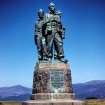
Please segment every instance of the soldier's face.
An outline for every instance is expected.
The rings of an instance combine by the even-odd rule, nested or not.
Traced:
[[[55,7],[53,6],[52,6],[48,9],[51,11],[55,11]]]
[[[39,13],[39,17],[42,18],[44,17],[44,13]]]

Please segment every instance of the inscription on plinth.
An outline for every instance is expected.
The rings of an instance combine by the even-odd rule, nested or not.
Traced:
[[[65,91],[64,80],[64,74],[63,70],[52,70],[48,73],[50,73],[50,86],[51,92],[55,93],[59,93],[60,91],[60,93]]]

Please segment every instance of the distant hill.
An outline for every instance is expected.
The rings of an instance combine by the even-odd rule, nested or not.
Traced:
[[[94,81],[90,81],[85,83],[74,84],[73,86],[74,92],[76,95],[76,97],[80,99],[93,98],[105,99],[105,80],[92,80]]]
[[[80,99],[93,98],[105,99],[105,80],[93,80],[95,81],[91,81],[84,83],[73,84],[73,89],[76,96],[76,98]],[[0,99],[1,101],[10,100],[26,100],[30,98],[31,92],[31,88],[29,88],[19,85],[15,86],[7,87],[1,87],[0,90]]]
[[[29,88],[19,85],[15,85],[17,86],[5,87],[1,87],[0,90],[0,100],[4,100],[2,101],[9,100],[26,100],[30,98],[31,92],[31,88]]]

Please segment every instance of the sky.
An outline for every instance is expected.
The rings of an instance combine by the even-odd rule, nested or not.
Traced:
[[[105,80],[105,1],[103,0],[54,0],[54,2],[56,6],[56,10],[60,10],[63,12],[62,21],[62,22],[66,29],[64,44],[64,50],[65,56],[69,61],[70,66],[72,73],[72,79],[73,83],[81,83],[86,82],[92,80]],[[34,28],[35,22],[37,19],[37,12],[40,8],[44,9],[45,13],[49,12],[48,11],[48,6],[51,0],[0,0],[0,87],[7,86],[18,85],[18,84],[23,86],[32,87],[32,83],[34,67],[37,61],[37,52],[36,47],[34,43]]]

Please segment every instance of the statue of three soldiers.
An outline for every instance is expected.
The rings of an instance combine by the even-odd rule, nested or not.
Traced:
[[[55,5],[52,1],[49,5],[49,13],[45,14],[43,10],[41,8],[38,12],[38,19],[35,25],[35,33],[34,37],[35,43],[37,47],[38,53],[38,57],[39,61],[51,61],[53,58],[53,54],[54,56],[54,60],[57,60],[62,62],[67,63],[67,61],[68,60],[64,59],[64,57],[63,42],[65,29],[62,24],[61,21],[61,14],[62,14],[59,10],[58,13],[55,9]]]

